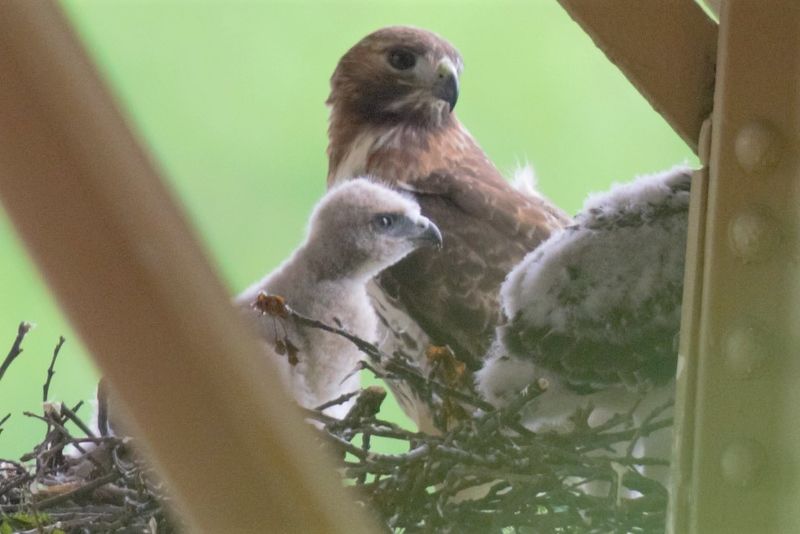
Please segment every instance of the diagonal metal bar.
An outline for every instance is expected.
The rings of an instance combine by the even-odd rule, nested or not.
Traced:
[[[685,142],[696,152],[701,125],[712,110],[717,39],[717,26],[693,0],[559,0],[560,4],[663,117]]]
[[[167,479],[194,532],[367,532],[361,512],[344,498],[333,471],[311,445],[311,433],[262,358],[257,343],[230,307],[227,295],[168,190],[129,131],[54,0],[2,0],[0,7],[0,199],[64,310],[125,406],[149,453]]]

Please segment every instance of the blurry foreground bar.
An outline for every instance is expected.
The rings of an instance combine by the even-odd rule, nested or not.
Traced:
[[[130,132],[54,0],[1,0],[0,5],[0,193],[4,207],[59,302],[128,411],[145,449],[167,480],[192,532],[368,532],[361,510],[343,497],[334,469],[318,456],[308,429],[261,356],[257,345],[232,311],[227,296],[166,186]]]

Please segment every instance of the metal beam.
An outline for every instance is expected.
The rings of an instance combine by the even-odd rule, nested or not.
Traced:
[[[684,141],[696,152],[701,125],[711,111],[712,105],[717,38],[717,26],[693,0],[558,0],[570,15],[588,34],[596,44],[665,119]]]
[[[333,466],[322,461],[308,429],[236,312],[182,214],[148,158],[136,142],[54,1],[38,0],[3,0],[0,5],[0,195],[6,210],[58,300],[129,413],[145,448],[169,483],[174,496],[189,521],[192,532],[368,532],[361,511],[344,498]]]
[[[800,143],[800,5],[794,0],[732,0],[722,3],[718,67],[710,141],[707,203],[697,199],[687,260],[686,310],[679,361],[676,444],[669,532],[684,534],[743,532],[800,532],[800,410],[800,261],[800,212],[797,200],[800,189],[800,160],[796,148]]]

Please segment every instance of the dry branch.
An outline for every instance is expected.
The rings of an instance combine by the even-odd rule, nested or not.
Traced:
[[[62,403],[45,402],[41,414],[22,412],[27,416],[40,421],[46,426],[45,438],[17,461],[0,458],[0,532],[63,533],[149,532],[167,533],[175,531],[167,520],[163,504],[165,497],[148,479],[151,475],[140,461],[132,456],[128,438],[96,435],[78,413],[83,403],[79,402],[71,409]],[[55,364],[64,341],[62,336],[54,349],[42,391],[46,400],[55,370]],[[23,322],[3,367],[4,371],[21,351],[21,343],[30,326]],[[83,435],[73,435],[64,425],[72,422]],[[131,458],[127,463],[119,462],[120,457]],[[7,416],[0,420],[0,426],[7,420]]]
[[[523,427],[522,414],[547,388],[546,380],[529,385],[510,406],[497,411],[469,388],[455,389],[427,375],[409,363],[381,352],[377,347],[339,328],[295,312],[281,300],[264,295],[259,299],[267,305],[259,309],[277,318],[337,334],[353,342],[368,358],[361,366],[379,378],[406,381],[422,399],[440,399],[429,406],[433,412],[445,410],[451,402],[470,406],[472,414],[439,437],[410,431],[378,418],[378,412],[340,421],[310,410],[307,415],[321,424],[324,441],[346,454],[342,463],[344,476],[356,499],[377,512],[390,532],[496,532],[529,528],[536,532],[664,532],[667,491],[660,482],[643,477],[638,469],[645,466],[668,465],[667,459],[633,457],[635,442],[673,424],[670,418],[662,416],[671,403],[655,408],[638,427],[632,416],[638,405],[592,428],[588,421],[591,410],[578,410],[573,416],[574,430],[566,434],[536,434]],[[379,454],[369,451],[374,437],[398,441],[409,451],[401,455]],[[352,396],[348,394],[336,400],[344,402]]]
[[[64,337],[60,335],[59,340],[54,349],[50,364],[47,370],[47,377],[43,386],[43,392],[42,401],[45,402],[48,400],[49,390],[52,379],[55,373],[55,369],[54,371],[56,361],[61,349],[65,341]]]
[[[23,350],[21,346],[23,339],[33,326],[29,323],[24,321],[19,324],[16,337],[7,355],[0,366],[0,379],[1,381],[8,368],[11,364]]]
[[[411,430],[379,417],[386,390],[375,386],[343,395],[313,410],[304,410],[307,419],[316,423],[318,446],[337,451],[345,490],[357,501],[374,512],[387,532],[664,532],[667,491],[659,482],[645,478],[637,469],[649,465],[666,465],[665,459],[634,457],[634,442],[672,424],[663,414],[668,405],[658,407],[638,426],[634,425],[632,412],[618,414],[599,426],[588,425],[589,409],[573,414],[574,430],[561,435],[530,432],[523,424],[523,416],[536,398],[547,390],[547,381],[533,383],[507,408],[496,410],[469,391],[457,390],[425,375],[409,363],[389,357],[373,345],[346,332],[283,307],[274,314],[281,320],[293,320],[346,337],[363,350],[368,361],[362,366],[379,376],[405,381],[417,389],[421,396],[470,405],[472,414],[442,434],[433,436]],[[0,527],[22,532],[53,532],[56,522],[64,532],[171,532],[177,529],[168,519],[163,505],[169,500],[151,472],[131,452],[133,439],[96,435],[77,413],[62,404],[46,403],[43,415],[27,413],[47,425],[47,437],[19,462],[0,460]],[[355,404],[341,421],[322,413],[325,408],[350,401],[356,395]],[[374,451],[377,439],[406,451],[392,455]],[[74,436],[64,427],[70,421],[83,433]],[[48,372],[51,379],[59,342]],[[441,402],[431,407],[442,410],[447,403]]]

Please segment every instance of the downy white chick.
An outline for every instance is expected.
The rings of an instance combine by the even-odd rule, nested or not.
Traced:
[[[348,181],[331,189],[319,202],[311,217],[306,240],[280,267],[244,291],[236,301],[257,323],[267,357],[274,363],[286,386],[300,405],[311,409],[359,387],[356,366],[362,355],[351,342],[337,335],[314,328],[300,326],[290,319],[278,319],[255,310],[252,305],[261,292],[282,296],[291,308],[302,314],[342,328],[365,340],[376,341],[378,319],[367,295],[367,283],[379,273],[421,246],[441,246],[442,236],[436,225],[420,214],[419,205],[410,197],[363,178]],[[325,413],[343,418],[351,403],[346,403],[328,409]]]
[[[501,289],[501,300],[508,322],[498,328],[496,341],[476,379],[477,390],[494,405],[502,406],[513,400],[524,387],[541,378],[549,382],[548,390],[533,402],[523,422],[534,431],[566,431],[571,427],[570,415],[579,407],[594,407],[590,424],[598,424],[615,413],[624,413],[640,402],[633,418],[639,421],[674,396],[676,366],[691,177],[690,169],[681,166],[614,187],[611,191],[591,196],[575,219],[575,224],[555,233],[511,271]],[[670,430],[666,428],[640,441],[637,452],[648,456],[669,458]],[[666,481],[666,470],[654,468],[649,475]]]

